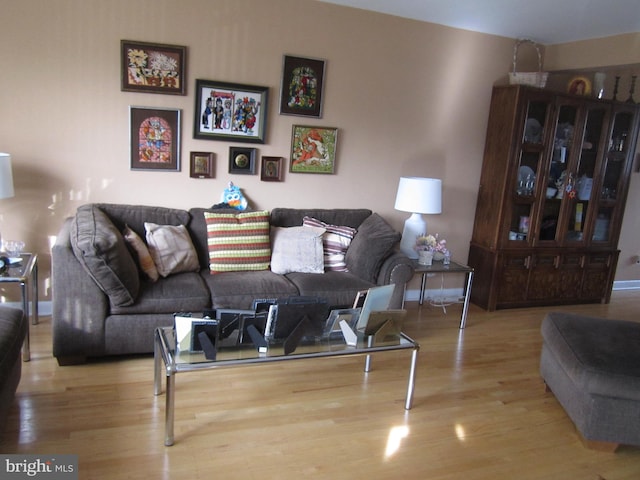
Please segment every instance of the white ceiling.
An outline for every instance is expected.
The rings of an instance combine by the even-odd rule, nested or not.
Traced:
[[[319,0],[329,3],[337,4],[474,31],[513,38],[528,38],[545,45],[610,36],[625,33],[640,32],[640,0]]]

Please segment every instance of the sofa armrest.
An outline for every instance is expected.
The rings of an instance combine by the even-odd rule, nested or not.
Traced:
[[[406,283],[412,279],[415,270],[412,261],[407,256],[400,252],[395,252],[384,260],[378,273],[377,284],[379,285],[396,284],[389,308],[394,309],[399,309],[403,307]]]
[[[70,233],[72,218],[67,218],[63,225],[52,248],[52,326],[53,354],[62,365],[63,358],[75,358],[79,360],[89,355],[93,356],[104,354],[104,322],[109,313],[109,302],[107,297],[85,270],[73,252],[70,241]]]

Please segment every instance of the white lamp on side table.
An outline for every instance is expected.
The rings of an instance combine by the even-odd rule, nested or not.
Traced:
[[[412,214],[405,222],[400,246],[400,250],[411,259],[419,258],[415,249],[416,239],[419,235],[427,233],[426,223],[422,214],[440,214],[442,210],[442,183],[440,179],[417,177],[401,177],[399,183],[395,205],[396,210],[408,212]]]
[[[15,196],[10,154],[4,153],[0,153],[0,199],[9,198]],[[0,234],[0,249],[2,245],[2,239]]]

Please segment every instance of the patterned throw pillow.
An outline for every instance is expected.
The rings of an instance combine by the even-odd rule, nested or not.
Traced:
[[[211,274],[233,271],[249,271],[268,270],[271,256],[270,237],[270,217],[268,211],[236,213],[222,213],[204,212],[207,229],[210,269]]]
[[[125,241],[131,248],[135,254],[140,268],[144,273],[152,282],[156,282],[159,278],[159,274],[153,259],[147,246],[140,236],[127,225],[123,231],[123,236]]]
[[[159,273],[163,278],[175,273],[197,271],[199,267],[198,257],[188,232],[184,225],[175,226],[171,225],[159,225],[145,221],[146,238],[149,251]]]
[[[345,256],[348,248],[357,230],[351,227],[330,225],[311,217],[305,216],[303,220],[303,226],[324,228],[325,232],[323,236],[324,258],[324,263],[325,271],[348,271],[345,261]]]

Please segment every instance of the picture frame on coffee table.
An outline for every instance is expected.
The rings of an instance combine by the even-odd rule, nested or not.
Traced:
[[[209,178],[215,178],[214,155],[212,152],[190,152],[190,177],[202,179]]]
[[[293,125],[290,166],[289,170],[293,173],[310,173],[331,174],[335,173],[336,153],[338,129],[333,127],[321,127],[315,126]]]
[[[247,85],[199,79],[196,82],[196,91],[194,127],[194,138],[199,139],[218,140],[238,142],[259,143],[265,143],[268,101],[268,87],[264,86]]]
[[[152,43],[127,40],[121,40],[121,91],[153,93],[162,94],[186,95],[186,62],[187,48],[184,46]]]
[[[230,147],[229,152],[229,174],[238,174],[255,175],[255,162],[256,148]]]
[[[283,179],[283,167],[282,169],[283,157],[263,156],[261,166],[261,181],[281,182]]]
[[[130,106],[130,170],[180,171],[181,110],[171,108]]]

